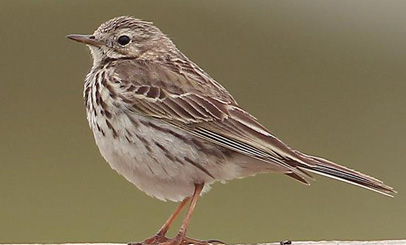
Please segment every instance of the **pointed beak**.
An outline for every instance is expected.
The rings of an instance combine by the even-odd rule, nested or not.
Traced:
[[[105,45],[104,43],[98,40],[96,40],[95,36],[91,35],[85,35],[73,34],[69,34],[71,35],[67,35],[66,37],[72,40],[83,43],[89,45],[99,47]]]

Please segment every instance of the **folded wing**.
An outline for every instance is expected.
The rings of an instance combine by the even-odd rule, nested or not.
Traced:
[[[308,185],[307,179],[312,177],[305,171],[310,171],[369,189],[385,195],[391,195],[395,191],[390,187],[385,185],[380,181],[376,179],[321,158],[309,156],[292,149],[275,137],[252,116],[231,101],[225,101],[196,93],[174,94],[156,86],[139,85],[124,99],[131,101],[133,109],[138,113],[163,120],[191,134],[234,151],[268,163],[277,165],[286,170],[285,174]]]

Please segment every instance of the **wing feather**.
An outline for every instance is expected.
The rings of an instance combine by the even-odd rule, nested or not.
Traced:
[[[191,134],[234,151],[268,163],[276,165],[285,170],[285,174],[303,183],[308,184],[307,179],[313,177],[305,171],[308,171],[323,175],[356,185],[387,195],[395,193],[393,189],[374,178],[323,159],[307,155],[292,149],[275,137],[251,115],[239,107],[231,95],[219,84],[196,65],[185,57],[181,57],[161,63],[148,62],[142,61],[142,66],[135,61],[125,61],[116,67],[116,74],[123,82],[128,84],[127,88],[119,94],[123,102],[128,103],[131,110],[149,117],[154,117],[162,120]],[[164,78],[167,82],[160,79]]]
[[[269,144],[264,142],[263,139],[272,140],[276,139],[261,125],[250,115],[245,112],[236,105],[220,100],[206,96],[189,93],[180,95],[172,94],[162,90],[160,93],[164,93],[163,98],[153,97],[148,97],[149,91],[156,91],[155,88],[146,89],[144,84],[141,89],[135,89],[138,93],[133,93],[133,97],[128,99],[134,101],[132,108],[136,108],[139,112],[145,115],[161,119],[194,135],[232,150],[263,161],[283,167],[290,176],[304,183],[309,183],[304,179],[310,176],[294,166],[289,165],[286,161],[288,155],[288,151],[287,147],[277,140],[278,148],[273,148]],[[258,133],[262,137],[255,137]]]

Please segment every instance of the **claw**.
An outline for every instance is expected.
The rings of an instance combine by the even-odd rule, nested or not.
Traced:
[[[160,239],[153,240],[154,237],[148,239],[141,243],[130,243],[129,245],[180,245],[187,245],[191,244],[195,245],[199,245],[220,244],[225,244],[224,242],[217,240],[213,240],[215,239],[204,241],[206,240],[199,240],[191,238],[185,237],[181,240],[179,240],[179,237],[174,237],[176,238],[169,239],[165,237],[161,237]]]
[[[211,240],[206,241],[210,244],[214,243],[217,244],[226,244],[226,243],[220,240],[213,239]]]
[[[200,245],[217,244],[225,244],[225,243],[219,240],[212,239],[210,240],[199,240],[191,238],[186,237],[182,240],[181,244],[187,244]]]
[[[167,238],[164,236],[156,235],[147,239],[142,242],[127,243],[129,244],[127,245],[153,245],[164,244],[170,240],[172,240]]]
[[[219,240],[213,239],[205,241],[206,240],[199,240],[191,238],[185,237],[181,240],[177,237],[170,239],[163,236],[160,236],[156,235],[152,237],[147,239],[142,242],[132,242],[127,244],[130,245],[187,245],[191,244],[195,245],[199,245],[220,244],[227,244],[224,242]]]

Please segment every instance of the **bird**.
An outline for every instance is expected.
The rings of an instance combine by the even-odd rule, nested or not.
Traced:
[[[168,37],[152,23],[129,16],[121,16],[109,20],[99,26],[94,33],[89,35],[71,34],[66,37],[89,46],[93,61],[93,65],[85,80],[84,97],[87,119],[101,154],[112,168],[143,192],[160,200],[166,201],[181,202],[177,208],[155,235],[140,242],[131,244],[158,244],[169,245],[192,244],[207,244],[218,240],[197,240],[186,236],[189,223],[199,197],[210,190],[211,184],[254,175],[261,173],[281,173],[308,186],[313,178],[312,173],[325,176],[362,187],[387,196],[393,196],[396,190],[377,179],[322,158],[303,153],[290,147],[275,136],[253,116],[242,108],[224,87],[182,53]],[[187,211],[179,231],[175,237],[167,239],[166,234],[171,225],[181,211],[189,202]]]

